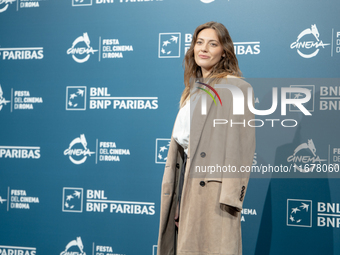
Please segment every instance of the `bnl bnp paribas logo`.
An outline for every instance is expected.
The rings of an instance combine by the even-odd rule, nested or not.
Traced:
[[[90,56],[95,54],[94,53],[99,51],[94,49],[93,49],[90,44],[90,40],[87,32],[86,32],[81,36],[77,37],[72,44],[72,47],[71,47],[67,50],[67,54],[72,56],[73,60],[77,62],[78,63],[83,63],[89,60]]]
[[[311,95],[311,99],[307,102],[301,104],[310,112],[314,112],[315,98],[315,85],[290,85],[290,88],[304,88],[309,90]],[[289,98],[294,100],[295,99],[300,99],[305,97],[305,94],[302,93],[298,91],[294,91],[289,93]],[[300,111],[297,105],[295,104],[289,104],[289,111],[292,112],[300,112]]]
[[[91,87],[88,89],[89,93],[88,108],[92,110],[94,109],[101,110],[111,109],[118,110],[154,110],[158,109],[158,97],[129,97],[111,96],[108,87]],[[86,110],[87,100],[86,102],[87,90],[87,86],[66,86],[66,111],[81,110]]]
[[[83,204],[86,212],[99,213],[103,213],[108,212],[114,214],[116,213],[121,214],[147,215],[150,216],[155,215],[155,202],[150,202],[124,201],[112,199],[108,199],[106,195],[105,190],[92,190],[88,189],[84,191],[84,188],[64,187],[63,190],[63,197],[62,212],[83,213]],[[82,202],[85,196],[86,201]]]
[[[65,212],[76,212],[81,213],[83,210],[83,188],[75,188],[70,187],[66,188],[63,188],[63,202],[62,211]]]
[[[158,58],[180,58],[181,46],[181,32],[174,32],[172,33],[159,33]],[[234,42],[234,51],[237,56],[244,55],[257,55],[261,53],[260,46],[260,41],[248,41],[246,42]],[[192,33],[184,33],[184,54],[186,54],[187,50],[190,49],[192,40]]]
[[[155,163],[158,164],[165,164],[166,162],[171,140],[170,139],[158,138],[156,139],[155,158]]]
[[[181,35],[181,34],[182,33],[176,32],[178,33],[160,33],[159,36],[159,44],[158,57],[161,58],[179,58],[180,56]]]
[[[0,48],[0,52],[1,60],[40,60],[44,58],[44,56],[43,47],[8,47],[4,48]]]
[[[72,0],[72,6],[76,7],[79,6],[92,6],[92,0]]]
[[[315,23],[314,25],[311,25],[311,28],[308,28],[302,31],[297,37],[296,41],[291,44],[290,47],[292,49],[296,49],[298,54],[302,57],[305,58],[312,58],[316,56],[319,53],[320,49],[324,49],[325,47],[331,45],[328,43],[323,43],[323,41],[319,39],[320,35],[317,27]]]
[[[340,228],[340,204],[332,202],[318,201],[313,203],[312,200],[300,199],[287,199],[287,218],[286,220],[287,226],[294,227],[307,227],[311,228],[312,227],[313,218],[316,223],[316,227]],[[312,207],[314,203],[314,210],[316,213],[312,214]]]
[[[9,254],[18,255],[36,255],[37,249],[36,247],[26,247],[16,246],[4,245],[0,245],[0,254],[5,255],[11,255]]]
[[[158,52],[158,58],[177,58],[181,57],[181,33],[177,32],[178,33],[159,33]],[[260,46],[260,41],[249,41],[247,42],[234,42],[234,48],[236,56],[245,55],[257,55],[261,53]],[[184,36],[184,55],[190,49],[192,38],[192,34],[186,33]]]
[[[67,86],[66,91],[66,110],[86,110],[86,86]]]
[[[306,227],[312,227],[312,201],[310,200],[290,199],[287,199],[287,226]]]

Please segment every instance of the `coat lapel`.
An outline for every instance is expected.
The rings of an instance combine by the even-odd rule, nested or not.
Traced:
[[[213,103],[213,101],[209,95],[208,97],[206,92],[202,91],[202,96],[204,95],[206,98],[206,115],[202,115],[201,110],[202,99],[200,98],[195,107],[195,109],[193,109],[193,113],[192,120],[190,124],[190,134],[188,150],[188,158],[192,159],[195,155],[197,148],[203,129],[205,123],[210,110]],[[204,87],[204,86],[197,83],[193,84],[196,86]],[[216,95],[213,96],[216,98]]]

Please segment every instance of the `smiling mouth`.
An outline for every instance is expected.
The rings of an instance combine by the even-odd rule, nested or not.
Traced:
[[[205,55],[197,55],[201,58],[204,59],[208,59],[209,57]]]

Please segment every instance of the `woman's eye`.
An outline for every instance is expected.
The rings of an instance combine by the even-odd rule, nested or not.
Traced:
[[[215,47],[218,45],[214,43],[210,44]]]
[[[201,41],[197,41],[197,44],[201,44]]]

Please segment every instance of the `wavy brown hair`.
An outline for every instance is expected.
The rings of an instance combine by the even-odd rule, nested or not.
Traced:
[[[198,78],[202,78],[202,72],[201,67],[196,64],[194,56],[194,49],[197,39],[198,34],[203,30],[209,28],[213,29],[216,31],[219,41],[223,48],[225,56],[221,58],[219,62],[215,65],[207,78],[223,78],[229,75],[233,75],[238,77],[242,76],[234,50],[234,46],[231,38],[228,31],[223,24],[216,22],[211,21],[201,25],[197,27],[193,35],[191,45],[185,56],[183,61],[184,71],[184,80],[185,88],[182,94],[180,101],[180,107],[182,107],[188,98],[190,94],[190,83],[193,79]]]

